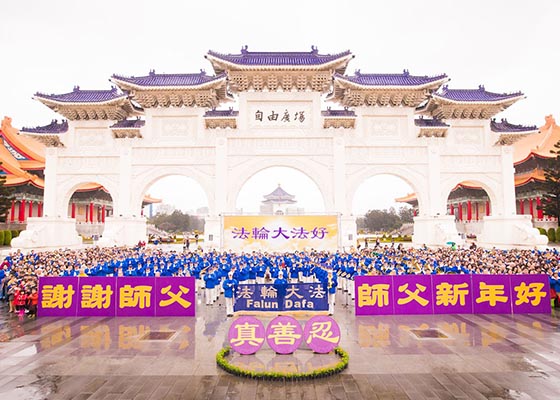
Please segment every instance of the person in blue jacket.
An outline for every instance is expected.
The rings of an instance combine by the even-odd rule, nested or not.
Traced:
[[[232,317],[234,310],[234,303],[235,293],[237,290],[238,281],[233,278],[233,271],[229,271],[227,279],[224,280],[222,285],[224,290],[224,294],[226,306],[227,317]]]
[[[273,285],[277,292],[279,308],[279,310],[283,310],[284,308],[284,300],[288,283],[286,279],[284,278],[282,269],[278,273],[277,277],[274,281]]]
[[[326,291],[328,295],[328,309],[329,315],[333,315],[334,311],[335,297],[338,284],[337,279],[335,274],[333,274],[333,270],[329,269],[327,273],[326,277],[324,277],[323,284]]]

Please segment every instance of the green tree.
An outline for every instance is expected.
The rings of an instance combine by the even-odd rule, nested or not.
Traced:
[[[149,219],[149,223],[154,224],[157,228],[165,231],[169,233],[175,234],[190,231],[198,230],[202,231],[204,226],[204,220],[201,218],[189,215],[179,210],[175,210],[170,214],[158,214]]]
[[[8,212],[11,208],[11,202],[13,194],[13,188],[9,187],[5,185],[6,181],[6,175],[0,175],[0,222],[6,222],[7,216],[8,216]],[[0,170],[2,170],[2,164],[0,161]]]
[[[403,225],[400,218],[397,214],[393,207],[388,210],[371,210],[366,213],[364,217],[364,222],[365,226],[370,232],[383,231],[389,232],[399,228]]]
[[[545,181],[540,184],[540,189],[544,192],[542,202],[538,209],[543,210],[544,214],[553,217],[560,218],[560,141],[554,145],[556,150],[550,150],[555,156],[549,160],[544,170]]]
[[[398,212],[399,218],[400,216],[401,223],[412,223],[413,221],[413,209],[410,207],[400,207]]]

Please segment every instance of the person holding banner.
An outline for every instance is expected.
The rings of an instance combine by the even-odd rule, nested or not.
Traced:
[[[234,279],[234,275],[233,271],[229,271],[227,280],[226,278],[222,285],[224,290],[224,294],[226,306],[226,311],[227,317],[233,317],[235,293],[237,292],[238,281]]]
[[[331,316],[334,314],[335,297],[338,284],[336,277],[331,269],[329,269],[326,278],[323,283],[328,294],[328,303],[329,307],[328,311]]]
[[[282,269],[278,273],[277,277],[274,281],[274,287],[277,291],[279,308],[280,311],[284,309],[284,300],[288,283],[286,279],[284,278]]]

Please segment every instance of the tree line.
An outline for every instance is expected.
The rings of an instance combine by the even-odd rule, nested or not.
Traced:
[[[371,232],[391,232],[400,229],[404,223],[413,223],[413,212],[412,208],[403,206],[396,210],[392,207],[384,210],[370,210],[362,217],[357,219],[357,227],[359,231],[361,230]]]

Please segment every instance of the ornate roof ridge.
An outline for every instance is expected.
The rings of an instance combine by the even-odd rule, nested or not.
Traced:
[[[319,54],[317,47],[313,46],[311,50],[307,52],[303,51],[249,51],[248,46],[244,46],[239,54],[225,53],[209,50],[206,57],[208,56],[221,59],[230,63],[248,66],[304,66],[319,65],[327,63],[352,55],[350,50],[332,54]]]
[[[51,134],[57,134],[64,133],[68,131],[68,122],[65,118],[59,123],[58,119],[53,119],[50,124],[42,126],[30,127],[22,127],[19,132],[26,133]]]
[[[124,82],[138,86],[154,87],[177,86],[198,86],[226,78],[226,74],[222,73],[215,75],[207,75],[206,71],[202,69],[197,73],[157,73],[152,68],[147,75],[141,76],[128,76],[116,74],[111,75],[111,79]]]
[[[423,127],[444,127],[446,128],[450,126],[441,119],[437,118],[424,118],[424,116],[420,116],[419,118],[414,119],[414,122],[416,126]]]
[[[412,86],[420,86],[434,83],[440,81],[449,79],[447,74],[443,73],[436,75],[411,75],[408,69],[404,69],[402,73],[362,73],[359,69],[354,72],[354,75],[345,75],[338,73],[334,73],[334,78],[347,81],[364,86],[377,86],[381,87],[394,86],[399,86],[403,87]]]
[[[209,110],[205,112],[204,117],[235,117],[239,115],[239,111],[235,110],[234,111],[232,107],[227,110],[219,110],[215,109]]]
[[[138,117],[135,119],[126,119],[119,121],[109,127],[112,129],[139,129],[145,125],[145,120],[143,120]]]
[[[535,125],[529,126],[518,124],[513,124],[508,122],[506,118],[502,118],[500,122],[497,122],[495,118],[492,118],[490,122],[490,127],[493,132],[499,132],[520,133],[538,131],[538,127]]]

